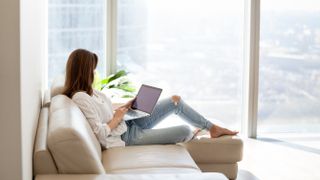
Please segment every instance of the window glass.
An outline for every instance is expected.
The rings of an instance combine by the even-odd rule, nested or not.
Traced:
[[[258,128],[258,132],[262,133],[267,132],[320,132],[320,34],[320,1],[314,0],[306,0],[302,1],[294,0],[285,0],[281,1],[271,0],[263,0],[261,3],[261,20],[260,61],[260,68]]]
[[[117,64],[118,69],[124,69],[130,72],[130,76],[137,82],[158,86],[163,89],[162,98],[175,94],[181,95],[184,100],[211,121],[227,127],[239,129],[240,125],[241,112],[243,59],[243,39],[244,1],[217,0],[118,0],[118,41]],[[165,121],[171,125],[178,121]]]
[[[48,80],[49,85],[55,77],[64,73],[67,59],[70,53],[74,50],[80,48],[87,49],[97,54],[99,58],[98,70],[101,76],[104,76],[106,69],[105,61],[106,43],[105,44],[106,38],[106,1],[104,0],[49,0],[48,7],[49,8],[48,13]]]

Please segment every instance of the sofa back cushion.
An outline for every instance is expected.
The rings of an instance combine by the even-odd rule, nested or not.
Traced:
[[[56,77],[55,77],[51,85],[50,92],[50,96],[51,98],[55,96],[63,93],[65,80],[65,76],[64,75],[60,75]]]
[[[43,174],[57,174],[57,169],[53,159],[50,152],[49,151],[47,145],[48,122],[49,109],[48,107],[43,107],[41,110],[38,122],[37,132],[36,135],[34,149],[33,163],[33,167],[34,175]]]
[[[77,173],[92,174],[103,173],[105,172],[101,161],[101,147],[85,117],[77,106],[73,103],[71,99],[63,95],[54,96],[51,101],[49,119],[48,145],[56,164],[59,173]]]

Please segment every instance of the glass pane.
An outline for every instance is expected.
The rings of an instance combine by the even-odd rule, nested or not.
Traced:
[[[105,57],[106,47],[106,4],[106,0],[76,0],[78,1],[70,0],[49,0],[48,7],[49,7],[48,16],[48,82],[51,83],[56,76],[64,73],[67,59],[70,53],[74,50],[80,48],[87,49],[96,53],[99,57],[98,72],[99,70],[100,75],[104,75],[106,70],[106,55]]]
[[[174,94],[179,94],[188,103],[211,121],[227,127],[239,129],[241,114],[243,50],[243,35],[244,1],[219,0],[118,0],[118,42],[117,65],[118,69],[125,69],[131,73],[131,77],[137,82],[149,84],[163,88],[162,98]],[[170,125],[175,122],[170,120]]]
[[[263,0],[261,6],[261,31],[260,54],[260,74],[258,128],[258,133],[271,132],[320,132],[320,33],[320,1],[314,0],[306,0],[302,1],[294,0],[285,0],[281,1],[271,0]]]

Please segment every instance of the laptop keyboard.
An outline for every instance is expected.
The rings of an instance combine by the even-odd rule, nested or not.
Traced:
[[[128,112],[127,110],[127,115],[134,117],[136,117],[140,115],[137,111],[129,110]]]

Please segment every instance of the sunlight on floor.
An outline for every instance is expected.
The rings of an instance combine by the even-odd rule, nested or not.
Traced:
[[[316,180],[320,179],[320,172],[317,170],[320,166],[320,155],[316,153],[305,151],[298,148],[285,146],[276,142],[269,141],[269,142],[264,141],[260,140],[243,138],[244,140],[244,153],[243,160],[239,164],[239,176],[238,180],[282,180],[302,180],[300,179]]]
[[[283,142],[290,143],[296,145],[303,146],[307,148],[311,148],[319,150],[320,153],[320,133],[269,133],[267,134],[263,134],[258,137],[261,138],[266,138],[275,139]]]

